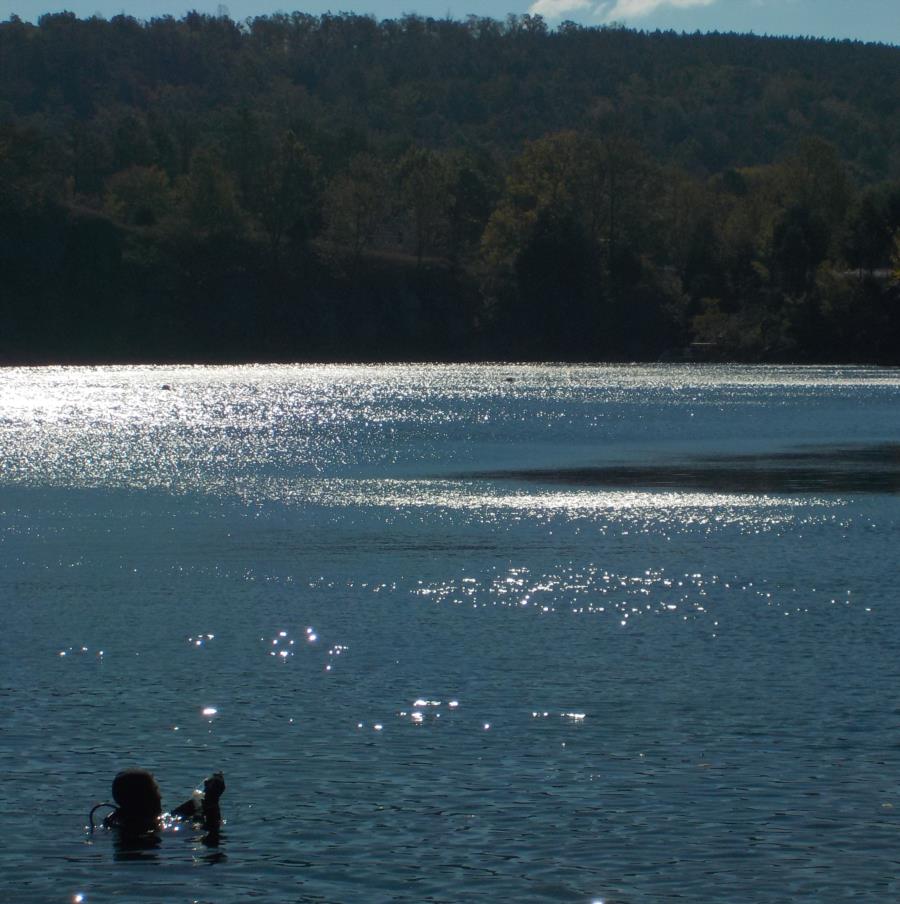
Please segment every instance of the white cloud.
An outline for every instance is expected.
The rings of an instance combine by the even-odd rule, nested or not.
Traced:
[[[671,7],[679,9],[710,6],[718,0],[535,0],[528,9],[531,14],[540,15],[548,19],[559,19],[574,11],[590,9],[595,17],[607,22],[643,18],[663,7]]]
[[[607,4],[602,4],[608,8],[597,10],[606,21],[640,18],[651,14],[661,7],[672,7],[681,9],[710,6],[718,0],[616,0],[611,7]]]
[[[540,15],[548,19],[555,19],[564,17],[568,13],[579,10],[592,8],[595,4],[590,0],[535,0],[528,9],[532,15]]]

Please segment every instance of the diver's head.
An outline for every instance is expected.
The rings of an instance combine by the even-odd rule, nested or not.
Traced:
[[[155,779],[149,771],[138,768],[131,768],[117,773],[112,784],[112,795],[119,808],[120,817],[130,822],[142,822],[151,823],[162,815],[161,793]]]

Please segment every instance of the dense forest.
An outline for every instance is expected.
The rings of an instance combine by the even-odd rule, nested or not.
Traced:
[[[712,34],[647,33],[564,23],[551,31],[539,17],[386,20],[354,15],[279,14],[242,21],[197,14],[141,22],[129,17],[79,19],[62,12],[30,24],[13,17],[0,26],[0,362],[407,360],[440,359],[846,361],[900,363],[900,47],[846,42]]]

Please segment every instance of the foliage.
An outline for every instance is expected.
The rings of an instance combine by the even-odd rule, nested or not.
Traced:
[[[47,14],[33,26],[14,17],[0,24],[0,310],[0,360],[173,358],[502,356],[604,359],[710,357],[750,360],[873,360],[900,363],[900,104],[900,49],[860,43],[587,28],[568,23],[550,31],[539,17],[377,20],[357,15],[274,14],[238,22],[193,12],[181,19],[79,18],[70,13]]]
[[[346,170],[338,174],[331,180],[325,202],[325,216],[328,236],[337,248],[345,249],[354,261],[358,262],[363,252],[373,245],[379,225],[383,219],[387,202],[388,190],[382,164],[370,154],[357,154],[350,160]]]
[[[104,210],[113,219],[129,225],[138,226],[153,226],[170,214],[173,207],[172,193],[167,175],[156,166],[146,167],[134,166],[116,173],[107,180],[104,196]]]

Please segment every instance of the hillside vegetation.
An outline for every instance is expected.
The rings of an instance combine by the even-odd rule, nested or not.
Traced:
[[[13,18],[0,26],[0,362],[169,360],[680,359],[900,362],[900,48],[851,42],[629,31],[564,24],[550,31],[539,17],[375,20],[364,16],[273,15],[240,22],[192,13],[184,18],[84,20],[63,12],[29,24]]]

